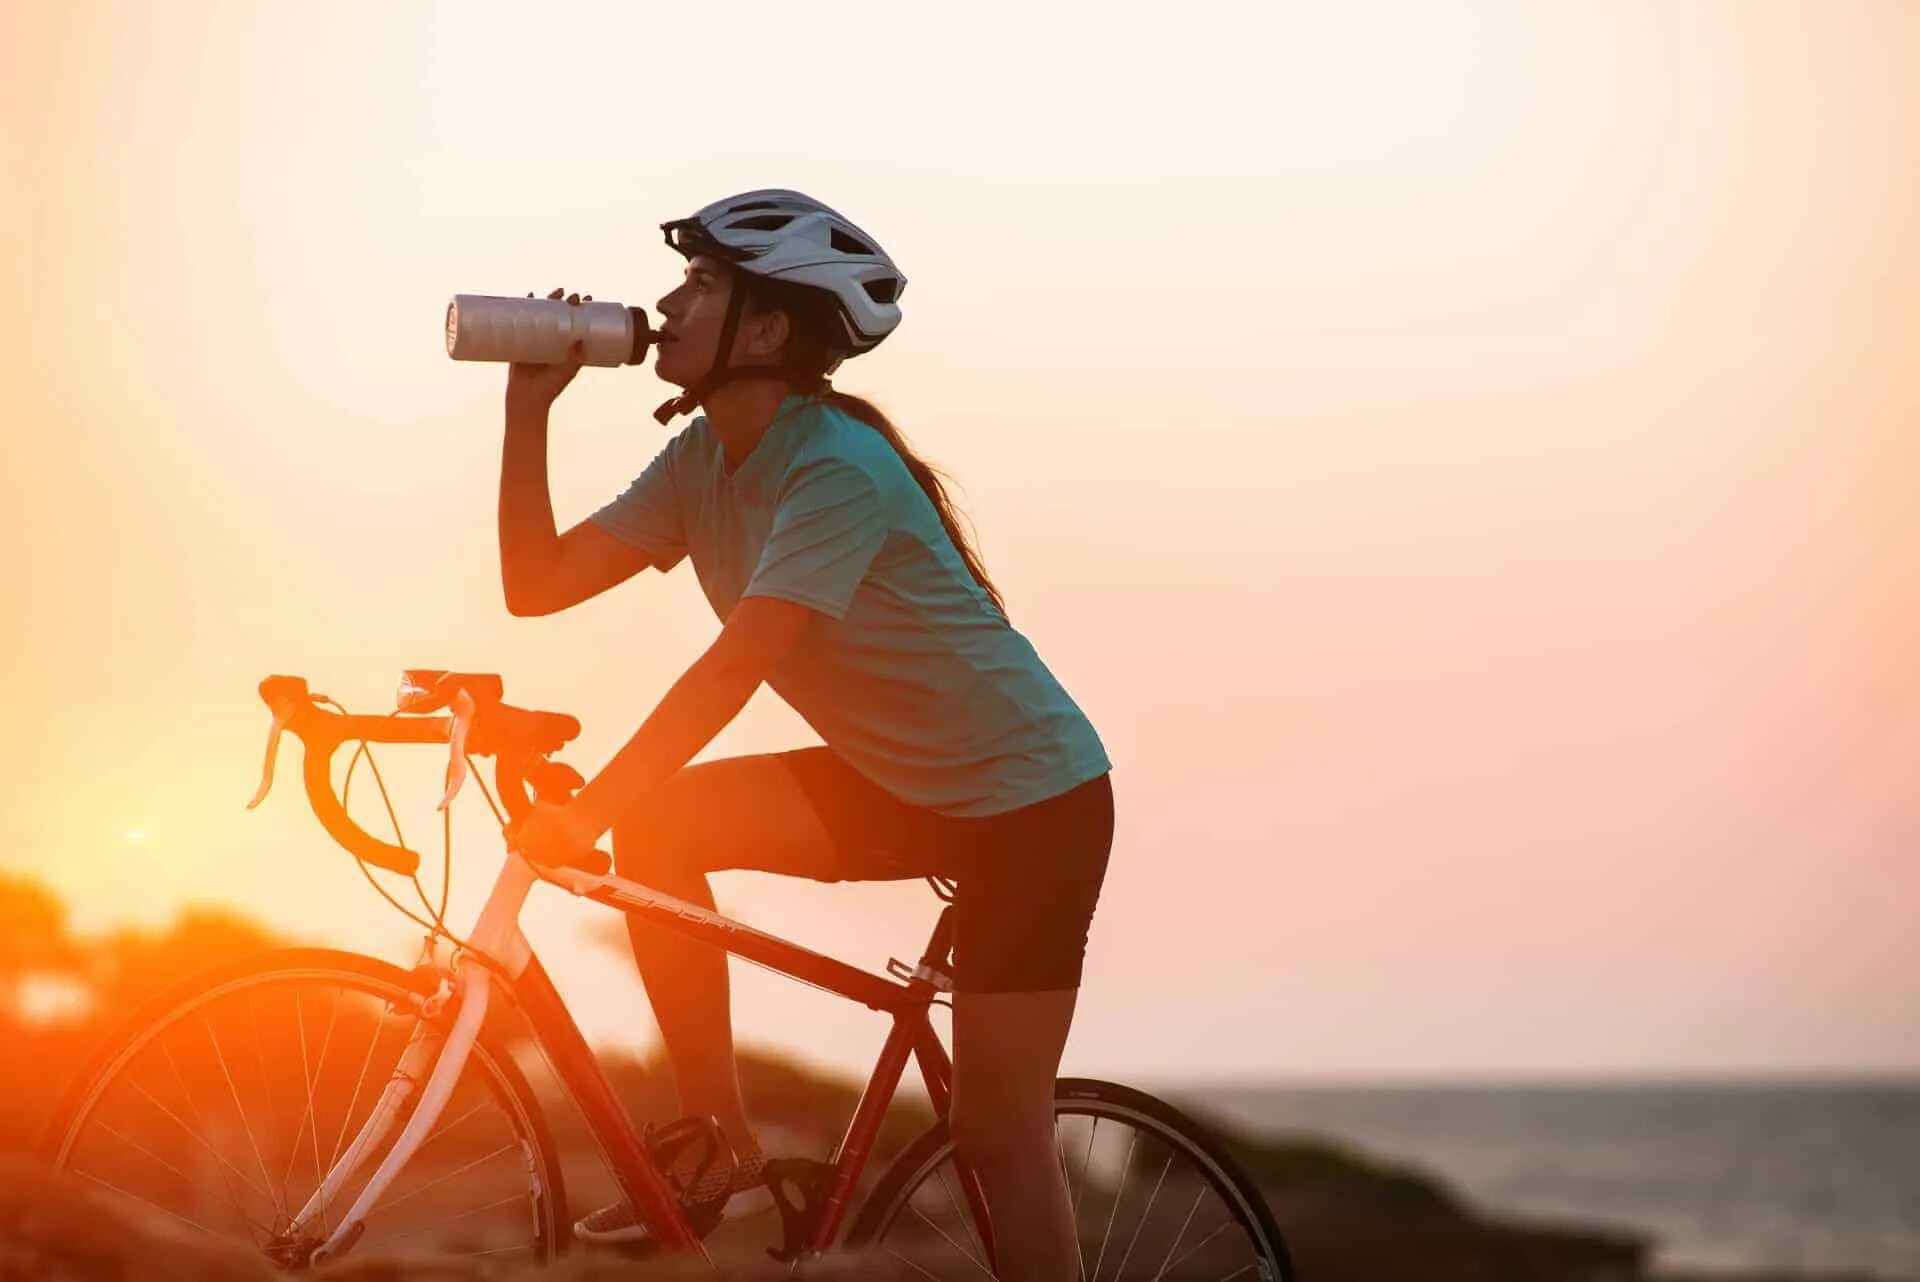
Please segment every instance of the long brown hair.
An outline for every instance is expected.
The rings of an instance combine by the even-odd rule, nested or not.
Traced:
[[[1002,615],[1007,615],[1003,599],[986,572],[969,532],[962,529],[963,516],[946,490],[947,476],[920,457],[909,445],[899,430],[879,408],[864,398],[829,387],[824,374],[837,354],[828,336],[841,326],[833,299],[821,291],[743,274],[736,279],[749,283],[745,309],[757,314],[778,310],[786,312],[791,323],[784,371],[797,392],[809,395],[874,429],[893,449],[929,499],[945,531],[971,575]]]

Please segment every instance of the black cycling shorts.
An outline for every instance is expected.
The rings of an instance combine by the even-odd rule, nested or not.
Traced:
[[[1073,989],[1080,984],[1089,928],[1109,858],[1115,826],[1110,776],[1104,773],[1065,792],[1018,809],[986,817],[951,816],[905,803],[875,784],[825,746],[775,754],[799,783],[832,839],[838,861],[831,870],[790,870],[817,880],[889,880],[941,875],[956,880],[954,978],[958,991],[1013,992]]]

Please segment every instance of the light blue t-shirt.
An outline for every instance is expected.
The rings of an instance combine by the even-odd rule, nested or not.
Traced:
[[[773,669],[768,682],[848,764],[903,801],[956,816],[990,816],[1052,797],[1109,770],[1110,762],[1089,720],[970,575],[929,500],[888,442],[873,428],[817,399],[789,396],[751,454],[729,476],[721,443],[703,415],[677,434],[620,496],[590,516],[592,522],[642,551],[663,572],[689,554],[705,595],[723,622],[743,595],[795,601],[825,615]]]

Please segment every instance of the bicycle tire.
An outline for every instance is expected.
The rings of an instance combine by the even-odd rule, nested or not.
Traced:
[[[233,1197],[233,1172],[244,1169],[252,1185],[253,1163],[267,1186],[262,1192],[272,1201],[273,1169],[281,1165],[281,1154],[266,1162],[238,1081],[264,1087],[269,1111],[278,1102],[273,1088],[281,1073],[298,1073],[306,1091],[305,1109],[294,1131],[281,1184],[280,1213],[300,1203],[288,1182],[304,1142],[312,1147],[312,1186],[334,1157],[321,1164],[321,1146],[338,1147],[340,1135],[350,1135],[358,1099],[366,1092],[369,1109],[392,1065],[386,1064],[369,1094],[364,1087],[375,1050],[386,1037],[387,1013],[418,1004],[431,994],[434,980],[428,972],[411,972],[373,957],[327,949],[287,949],[240,959],[184,979],[155,994],[117,1027],[71,1086],[43,1134],[38,1152],[43,1161],[115,1190],[115,1183],[81,1169],[75,1155],[101,1131],[125,1141],[131,1138],[111,1126],[102,1107],[118,1086],[128,1086],[193,1137],[201,1150],[186,1149],[180,1163],[215,1173],[243,1220],[248,1219],[241,1200]],[[504,1044],[484,1027],[435,1131],[453,1133],[492,1101],[505,1121],[510,1141],[485,1157],[519,1158],[519,1179],[528,1189],[530,1239],[523,1249],[528,1260],[550,1263],[565,1251],[571,1239],[561,1163],[539,1102]],[[166,1038],[197,1012],[211,1042],[246,1139],[233,1148],[239,1159],[228,1161],[206,1136],[198,1136],[178,1114],[203,1119],[196,1099]],[[348,992],[381,1004],[367,1042],[354,1092],[329,1144],[316,1092],[326,1078],[326,1059]],[[322,1044],[317,1011],[310,1017],[298,994],[293,1003],[293,1022],[304,1061],[269,1070],[258,1018],[259,995],[271,988],[297,986],[330,987],[337,992]],[[236,1077],[214,1031],[213,1012],[224,999],[246,995],[258,1068],[250,1079],[246,1060],[238,1052],[232,1057],[242,1072]],[[274,1257],[271,1243],[263,1244],[253,1222],[224,1233],[174,1207],[123,1187],[117,1191],[215,1235],[248,1241],[281,1264],[304,1265],[306,1260]],[[182,1094],[169,1094],[173,1108],[138,1083],[129,1067],[154,1048],[160,1049]],[[180,1178],[184,1196],[196,1196],[206,1189],[148,1146],[130,1145]],[[398,1202],[425,1191],[422,1185],[402,1189],[407,1172],[367,1217],[369,1225]],[[472,1235],[486,1224],[464,1223],[454,1235]],[[493,1208],[483,1207],[454,1216],[449,1222],[469,1219]],[[474,1126],[459,1135],[463,1149],[473,1147]],[[379,1247],[371,1230],[355,1249]],[[364,1179],[378,1156],[365,1163],[358,1178]],[[397,1237],[416,1237],[425,1230],[413,1229]],[[422,1249],[417,1239],[404,1249]],[[417,1153],[408,1170],[422,1163]],[[334,1210],[345,1211],[344,1195]]]
[[[1288,1248],[1263,1194],[1217,1137],[1173,1106],[1134,1088],[1092,1079],[1063,1078],[1055,1085],[1056,1134],[1062,1133],[1061,1118],[1090,1118],[1077,1191],[1071,1171],[1075,1158],[1063,1144],[1060,1151],[1084,1254],[1081,1271],[1088,1282],[1101,1282],[1110,1252],[1117,1247],[1111,1229],[1127,1199],[1138,1136],[1149,1136],[1170,1153],[1153,1193],[1158,1197],[1175,1155],[1189,1159],[1205,1183],[1166,1251],[1160,1267],[1143,1275],[1164,1280],[1182,1275],[1168,1272],[1169,1264],[1188,1262],[1177,1255],[1206,1191],[1214,1191],[1228,1215],[1221,1228],[1235,1224],[1247,1238],[1252,1270],[1224,1276],[1250,1277],[1256,1282],[1296,1282]],[[888,1250],[928,1277],[945,1277],[888,1245],[887,1234],[931,1178],[940,1176],[942,1199],[960,1213],[952,1187],[945,1183],[943,1167],[951,1169],[952,1141],[944,1118],[910,1144],[888,1167],[863,1205],[847,1240],[849,1246]],[[1091,1157],[1104,1119],[1126,1124],[1136,1133],[1120,1163],[1121,1174],[1101,1242],[1091,1242],[1082,1212],[1099,1208],[1088,1193],[1093,1171]],[[969,1266],[954,1258],[954,1277],[972,1277],[989,1271],[958,1242],[943,1232],[945,1244],[934,1249],[968,1257]],[[1150,1197],[1109,1282],[1119,1282],[1138,1246],[1155,1202]]]

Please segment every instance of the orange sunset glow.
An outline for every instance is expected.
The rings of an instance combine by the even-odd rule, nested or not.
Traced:
[[[1046,6],[868,7],[825,40],[806,10],[777,9],[745,40],[723,40],[700,7],[609,6],[542,20],[503,6],[30,3],[0,14],[0,292],[0,601],[0,870],[49,887],[80,937],[165,923],[190,904],[225,906],[286,937],[411,961],[417,933],[382,904],[306,807],[290,742],[271,798],[248,812],[269,723],[258,680],[297,673],[356,712],[388,712],[402,667],[500,672],[508,700],[582,719],[564,759],[591,777],[717,632],[690,569],[646,574],[561,616],[508,617],[495,534],[505,369],[447,359],[440,321],[449,296],[571,289],[650,308],[681,272],[657,227],[730,190],[801,187],[882,236],[911,281],[898,334],[835,381],[874,400],[949,475],[1016,625],[1094,722],[1113,760],[1118,826],[1066,1068],[1156,1079],[1908,1072],[1920,1067],[1920,604],[1920,360],[1920,8],[1900,3],[1194,6],[1073,16]],[[935,906],[922,884],[823,885],[727,873],[715,881],[723,910],[866,967],[918,953]],[[618,494],[669,438],[650,415],[666,390],[647,368],[587,369],[554,407],[549,466],[561,530]],[[656,1037],[640,986],[593,904],[536,892],[527,929],[590,1037],[642,1049]],[[865,1011],[741,967],[734,991],[742,1039],[844,1069],[869,1066],[883,1031]],[[441,752],[377,750],[408,840],[438,886]],[[453,916],[475,914],[502,847],[472,791],[453,819]],[[701,755],[770,751],[816,740],[766,689]],[[391,833],[363,767],[352,810],[377,836]],[[22,1008],[57,1013],[81,999],[43,983]]]

